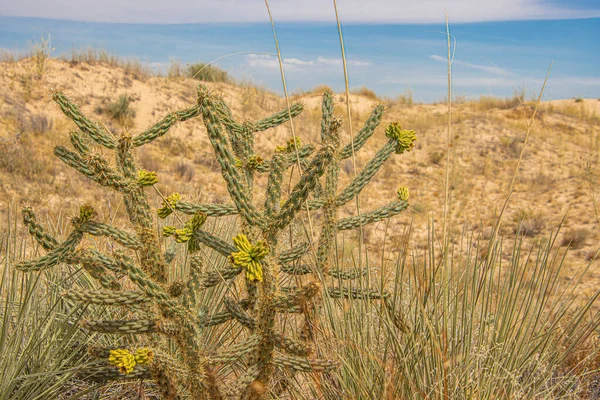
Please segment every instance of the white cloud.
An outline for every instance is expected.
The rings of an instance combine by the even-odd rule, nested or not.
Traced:
[[[303,60],[296,58],[283,58],[283,62],[284,68],[297,69],[308,67],[321,67],[338,66],[342,64],[342,60],[330,58],[319,57],[313,60]],[[246,64],[251,67],[262,68],[268,68],[279,69],[279,63],[277,57],[268,55],[260,55],[252,54],[247,56],[246,60]],[[347,65],[358,66],[368,66],[372,64],[367,61],[355,60],[347,60]]]
[[[0,0],[0,12],[5,15],[107,22],[185,23],[206,22],[267,22],[268,17],[263,0],[201,0],[193,2],[186,0],[172,0],[168,2],[161,0],[105,0],[101,2],[94,0],[18,0]],[[566,0],[562,6],[551,0],[496,0],[488,1],[458,0],[368,0],[344,0],[338,4],[341,20],[347,23],[359,22],[374,23],[440,23],[444,21],[444,9],[448,9],[451,23],[470,22],[537,19],[559,19],[600,17],[600,7],[586,10],[569,7]],[[275,0],[270,4],[275,21],[334,21],[335,17],[332,2],[320,0]]]
[[[458,65],[487,72],[495,74],[504,76],[507,71],[495,66],[491,65],[488,66],[486,65],[475,64],[455,59],[452,61],[453,65]],[[437,55],[431,55],[430,58],[434,60],[443,62],[447,64],[447,58]]]

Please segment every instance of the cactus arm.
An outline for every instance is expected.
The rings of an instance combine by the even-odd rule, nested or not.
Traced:
[[[322,107],[321,130],[321,141],[325,141],[329,134],[330,126],[332,121],[334,117],[334,103],[333,94],[330,90],[326,90],[323,95],[322,102]]]
[[[233,246],[214,235],[208,232],[201,230],[196,230],[194,234],[195,239],[200,242],[211,248],[221,254],[228,257],[232,253],[238,250]]]
[[[307,356],[312,352],[312,348],[307,344],[284,336],[280,334],[274,334],[272,339],[276,347],[292,355],[297,356]]]
[[[111,305],[129,305],[141,303],[149,301],[149,300],[142,292],[128,291],[119,291],[97,290],[93,291],[81,290],[71,290],[64,293],[63,296],[70,299],[85,302],[90,304]]]
[[[137,250],[141,248],[142,244],[139,239],[130,233],[119,229],[107,224],[92,221],[88,221],[80,226],[82,232],[98,237],[99,236],[103,236],[111,238],[116,242],[127,248]]]
[[[90,149],[83,139],[83,138],[80,132],[75,131],[70,133],[70,140],[72,145],[77,151],[80,155],[85,156],[90,152]]]
[[[256,324],[254,318],[250,317],[236,301],[229,297],[225,297],[223,302],[227,310],[240,324],[251,330],[255,330]]]
[[[244,187],[243,187],[240,175],[235,165],[235,161],[227,145],[227,141],[221,130],[219,118],[214,111],[214,103],[208,94],[206,88],[199,87],[199,103],[205,126],[209,135],[209,139],[215,151],[216,156],[221,168],[222,175],[227,185],[229,193],[239,212],[249,225],[254,226],[261,226],[263,221],[260,215],[251,203]]]
[[[81,323],[82,327],[89,331],[104,333],[131,334],[152,333],[157,331],[157,321],[153,320],[102,320],[96,321],[86,320]]]
[[[197,294],[201,289],[202,267],[203,269],[202,261],[199,256],[192,256],[190,260],[190,277],[186,285],[186,289],[182,297],[182,304],[189,309],[194,309],[197,305]]]
[[[276,217],[273,226],[276,229],[282,229],[289,225],[297,212],[301,209],[311,190],[313,190],[319,178],[324,174],[326,167],[332,160],[334,153],[332,146],[324,146],[314,157],[309,166],[302,175],[299,182],[295,185],[289,198],[284,204],[281,211]]]
[[[38,271],[53,267],[60,262],[65,262],[70,254],[72,254],[77,246],[81,241],[83,237],[83,233],[76,229],[69,236],[64,242],[57,246],[45,255],[35,260],[23,261],[16,264],[16,268],[23,271]]]
[[[122,287],[115,277],[115,276],[109,273],[114,267],[114,260],[94,250],[78,250],[69,257],[69,262],[75,264],[79,264],[95,279],[106,289],[114,290],[118,290]]]
[[[377,209],[357,216],[345,218],[338,221],[337,226],[337,230],[344,230],[353,229],[375,222],[392,217],[405,210],[408,206],[408,202],[399,200]]]
[[[347,270],[337,269],[333,269],[328,272],[334,278],[344,280],[351,280],[366,276],[368,272],[368,268],[356,268]]]
[[[34,237],[37,242],[46,250],[52,250],[56,248],[59,244],[57,240],[46,232],[46,231],[41,225],[37,223],[36,219],[36,215],[30,207],[25,207],[22,211],[23,221],[25,225],[28,229],[30,235]]]
[[[207,272],[208,273],[203,274],[199,282],[198,289],[204,289],[215,286],[220,283],[226,282],[236,277],[242,272],[242,268],[237,267],[233,266],[228,266],[228,267]]]
[[[180,211],[186,214],[194,214],[198,212],[204,212],[207,216],[218,217],[230,215],[238,215],[238,210],[234,205],[226,204],[195,204],[182,201],[178,201],[175,206],[175,210]]]
[[[53,95],[53,99],[59,106],[64,114],[76,124],[82,132],[86,133],[97,143],[109,149],[115,149],[117,146],[117,141],[110,134],[99,127],[98,124],[94,123],[85,116],[74,103],[72,103],[62,92],[55,92]]]
[[[279,264],[286,264],[296,260],[300,258],[309,251],[310,245],[308,242],[303,242],[290,249],[284,251],[280,253],[279,258]]]
[[[265,209],[265,218],[271,219],[276,212],[276,207],[279,207],[280,197],[281,199],[281,187],[283,179],[283,173],[287,162],[285,155],[279,154],[275,154],[270,163],[270,171],[268,179],[265,203],[264,207]]]
[[[290,109],[283,110],[268,117],[258,121],[253,124],[252,131],[255,132],[259,132],[274,128],[290,120],[290,114],[292,119],[297,116],[302,112],[304,108],[302,104],[296,103],[291,106]]]
[[[314,272],[314,268],[309,265],[305,264],[293,265],[295,264],[285,264],[281,265],[281,271],[287,274],[292,275],[306,275]]]
[[[333,360],[307,358],[282,354],[278,354],[273,357],[273,363],[279,367],[288,368],[298,372],[324,372],[331,371],[339,367]]]
[[[389,297],[391,294],[377,290],[371,289],[350,288],[340,287],[328,287],[327,292],[328,296],[332,298],[361,299],[384,299]]]
[[[56,146],[54,150],[54,154],[62,161],[69,166],[79,172],[83,175],[99,183],[95,175],[82,158],[77,154],[69,150],[63,146]]]
[[[220,363],[231,364],[239,361],[247,354],[251,351],[253,347],[257,345],[261,339],[260,335],[253,334],[249,336],[241,342],[239,343],[228,346],[226,350],[221,351],[214,355],[208,357],[210,364],[215,364]]]
[[[356,177],[336,198],[336,204],[338,207],[344,205],[358,194],[369,182],[375,174],[394,152],[396,148],[396,140],[389,140],[367,164]]]
[[[117,265],[147,296],[155,300],[161,307],[166,315],[167,316],[172,316],[176,315],[182,319],[186,319],[190,317],[186,311],[173,300],[169,294],[161,287],[150,279],[150,277],[142,270],[136,266],[131,259],[123,254],[118,253],[114,261]]]
[[[168,115],[145,131],[133,138],[132,143],[133,147],[138,147],[151,142],[167,133],[177,122],[186,120],[194,117],[199,114],[199,108],[195,106]]]
[[[346,159],[352,156],[352,151],[356,152],[360,150],[366,142],[373,134],[380,123],[385,109],[384,105],[378,105],[372,112],[370,116],[363,127],[355,137],[352,143],[347,144],[342,150],[340,154],[340,159]]]

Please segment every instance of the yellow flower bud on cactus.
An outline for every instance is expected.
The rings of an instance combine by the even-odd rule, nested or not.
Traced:
[[[199,230],[202,226],[206,220],[207,216],[205,213],[201,212],[196,212],[192,218],[192,219],[187,222],[186,222],[185,226],[189,228],[193,231]]]
[[[175,208],[177,203],[181,200],[181,196],[177,193],[173,193],[173,194],[167,197],[166,202],[164,200],[161,207],[157,210],[158,216],[162,219],[163,219],[169,216]]]
[[[296,137],[293,137],[288,140],[288,143],[284,146],[276,146],[275,151],[277,153],[290,153],[295,152],[296,148],[298,148],[301,146],[301,142],[300,138]]]
[[[162,231],[164,237],[169,237],[174,235],[175,234],[176,228],[173,226],[163,226]]]
[[[151,363],[154,356],[154,354],[152,350],[147,348],[141,348],[136,351],[134,355],[135,361],[138,365],[144,366],[149,364]]]
[[[243,163],[242,160],[241,160],[237,158],[234,159],[235,165],[236,167],[241,168],[243,167]]]
[[[180,229],[176,229],[174,234],[176,242],[180,243],[184,243],[190,240],[193,234],[193,231],[189,228],[185,227],[187,228]]]
[[[143,170],[139,170],[137,174],[137,181],[140,186],[151,186],[157,183],[158,182],[158,178],[156,172],[154,172]]]
[[[253,156],[249,158],[248,163],[248,168],[251,169],[255,169],[259,167],[263,162],[264,160],[259,156]]]
[[[84,204],[84,205],[80,207],[80,214],[79,219],[81,223],[86,222],[90,220],[96,214],[94,210],[90,205],[86,204]]]
[[[386,129],[386,136],[397,141],[396,154],[401,154],[407,151],[411,151],[414,146],[414,141],[416,140],[416,136],[415,131],[411,130],[406,130],[402,129],[400,124],[396,122],[392,122]]]
[[[406,187],[400,187],[398,190],[398,196],[399,200],[406,201],[408,201],[409,197],[409,189]]]
[[[120,373],[125,375],[131,373],[136,365],[136,361],[134,355],[127,350],[123,349],[117,349],[113,350],[110,350],[109,360],[108,358],[109,363],[118,367]]]
[[[263,274],[261,261],[269,252],[269,248],[265,241],[259,241],[253,246],[249,241],[245,234],[238,234],[233,240],[234,244],[238,251],[231,254],[231,259],[234,264],[246,270],[246,276],[248,280],[261,282],[263,279]]]

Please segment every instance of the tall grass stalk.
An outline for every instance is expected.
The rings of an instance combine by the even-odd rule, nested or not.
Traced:
[[[346,105],[350,138],[352,154],[352,159],[354,179],[356,179],[357,173],[355,152],[354,145],[354,139],[352,123],[352,118],[350,102],[349,80],[347,68],[347,62],[340,19],[336,0],[333,1],[339,37],[344,76],[346,101]],[[362,226],[359,227],[358,250],[358,264],[362,264],[362,251],[364,235]],[[357,193],[355,200],[356,204],[357,215],[361,215],[360,206],[360,193]]]
[[[431,226],[427,250],[399,257],[393,266],[381,269],[385,288],[392,288],[392,299],[397,313],[402,313],[411,329],[406,334],[399,331],[381,305],[373,302],[362,302],[350,308],[345,301],[325,299],[326,319],[324,326],[330,349],[341,364],[340,369],[326,382],[303,398],[313,398],[321,392],[326,399],[473,399],[511,398],[528,399],[582,398],[589,394],[589,385],[597,371],[598,352],[595,336],[600,320],[593,306],[598,297],[599,291],[581,303],[581,284],[591,265],[585,271],[566,283],[561,277],[564,259],[555,245],[558,233],[553,233],[536,248],[525,248],[522,236],[512,242],[509,259],[504,258],[505,245],[500,238],[494,242],[488,257],[480,258],[473,236],[464,230],[459,244],[449,247],[448,267],[452,272],[446,280],[441,269],[443,253],[439,251]],[[356,282],[357,287],[364,285],[365,279]]]
[[[80,367],[86,363],[86,345],[90,338],[81,331],[78,324],[86,313],[86,309],[63,300],[61,293],[68,288],[89,284],[85,277],[78,274],[72,269],[34,274],[24,274],[14,270],[12,266],[15,261],[25,259],[34,249],[24,236],[18,233],[19,225],[9,212],[2,243],[0,286],[0,399],[47,399],[56,398],[66,390],[68,382],[75,377]]]

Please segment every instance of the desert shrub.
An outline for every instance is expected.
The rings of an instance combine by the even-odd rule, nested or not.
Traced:
[[[561,243],[561,246],[566,246],[570,247],[574,249],[578,249],[584,247],[586,241],[590,235],[590,231],[585,228],[574,228],[568,230],[563,236]]]
[[[45,133],[49,131],[53,128],[53,119],[44,114],[34,114],[29,117],[29,125],[31,130],[34,134],[39,135]]]
[[[545,220],[545,216],[541,212],[537,211],[533,211],[528,209],[520,209],[513,217],[513,221],[515,224],[514,232],[521,235],[533,237],[539,235],[546,226]]]
[[[435,165],[439,165],[444,158],[446,152],[442,151],[430,151],[428,155],[430,163]]]
[[[133,97],[127,94],[120,94],[116,100],[105,104],[100,104],[96,106],[95,111],[98,114],[104,114],[110,117],[114,121],[122,125],[131,125],[136,114],[135,109],[130,105],[133,101]]]
[[[195,170],[192,164],[189,163],[185,161],[181,160],[175,165],[174,170],[177,175],[182,179],[187,182],[189,182],[194,179],[195,174]]]
[[[0,142],[0,170],[19,177],[32,180],[37,179],[46,179],[45,173],[49,167],[42,161],[39,158],[35,152],[31,147],[19,142],[15,143],[4,143]]]
[[[227,72],[216,66],[212,65],[208,65],[204,63],[195,63],[187,67],[187,76],[201,81],[208,82],[219,82],[230,83],[231,80]]]

